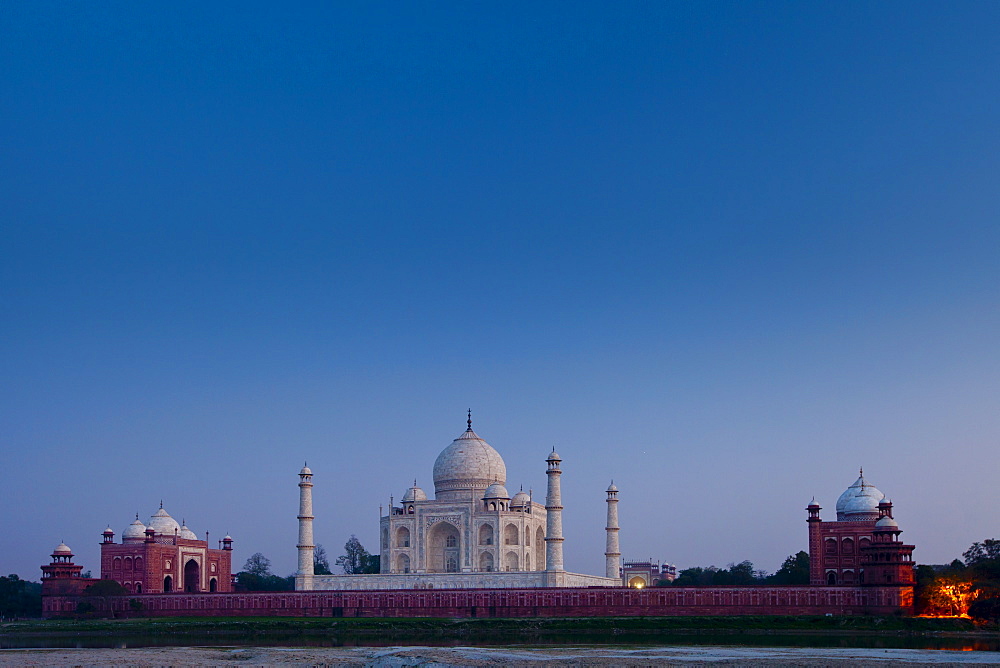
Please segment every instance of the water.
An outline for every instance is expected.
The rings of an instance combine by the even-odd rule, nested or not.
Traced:
[[[841,635],[808,633],[788,634],[753,633],[664,633],[560,634],[540,633],[510,634],[489,638],[437,638],[433,637],[415,638],[413,633],[399,634],[316,634],[270,631],[260,633],[218,632],[159,634],[29,634],[0,636],[0,649],[114,649],[156,647],[224,646],[229,647],[387,647],[416,645],[438,647],[499,647],[524,646],[557,648],[561,646],[628,646],[632,647],[709,646],[898,649],[973,651],[1000,651],[1000,637],[979,638],[914,635]]]

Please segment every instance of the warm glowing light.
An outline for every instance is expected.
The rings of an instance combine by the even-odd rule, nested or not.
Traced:
[[[639,582],[635,584],[635,588],[639,589],[643,588],[643,583],[641,582]]]
[[[947,576],[939,579],[931,589],[929,599],[932,604],[939,612],[935,614],[929,614],[925,616],[944,618],[969,618],[968,611],[971,604],[977,597],[980,592],[974,588],[973,582],[961,580],[954,576]]]

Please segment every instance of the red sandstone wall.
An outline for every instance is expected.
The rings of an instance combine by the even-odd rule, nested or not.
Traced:
[[[733,587],[618,589],[427,590],[413,591],[240,593],[230,594],[159,594],[126,596],[108,600],[116,612],[129,613],[131,598],[142,602],[141,616],[332,616],[355,617],[550,617],[629,616],[870,614],[910,613],[912,609],[912,587],[834,587],[788,586],[784,587]],[[43,605],[46,617],[76,609],[75,597],[46,597]]]

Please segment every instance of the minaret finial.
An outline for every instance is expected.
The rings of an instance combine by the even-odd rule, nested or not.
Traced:
[[[471,408],[469,408],[467,412],[467,420],[468,430],[471,431],[472,429]]]

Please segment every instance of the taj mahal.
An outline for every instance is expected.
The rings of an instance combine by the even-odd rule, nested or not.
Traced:
[[[621,587],[618,515],[618,490],[613,484],[607,489],[606,560],[605,577],[565,572],[563,561],[561,459],[554,449],[546,458],[547,490],[544,506],[522,489],[512,496],[506,487],[506,466],[501,454],[473,431],[470,410],[466,430],[439,454],[433,466],[434,499],[414,483],[402,496],[398,505],[391,500],[387,513],[380,518],[381,573],[366,575],[314,575],[312,472],[306,465],[300,470],[298,568],[295,579],[296,590],[354,590],[557,587]]]
[[[298,560],[294,592],[246,592],[234,590],[231,572],[233,538],[224,536],[217,549],[171,518],[161,506],[146,526],[136,518],[117,542],[110,526],[101,535],[101,580],[118,581],[125,593],[98,600],[107,613],[128,613],[137,601],[149,616],[247,616],[267,615],[357,617],[547,617],[693,615],[911,614],[914,604],[914,545],[902,542],[892,502],[859,472],[859,477],[836,501],[836,520],[824,520],[815,497],[805,507],[809,549],[809,585],[691,586],[658,586],[674,578],[654,562],[620,562],[617,486],[613,483],[604,491],[607,510],[604,576],[566,572],[563,558],[561,458],[554,448],[545,458],[547,483],[544,504],[535,501],[531,492],[508,493],[504,458],[472,429],[471,411],[465,431],[440,452],[433,465],[434,499],[414,483],[397,502],[392,499],[379,520],[380,573],[332,575],[314,573],[313,504],[313,471],[304,465],[299,473]],[[99,580],[82,574],[69,547],[62,543],[52,552],[52,562],[42,566],[43,616],[74,616],[86,590]]]

